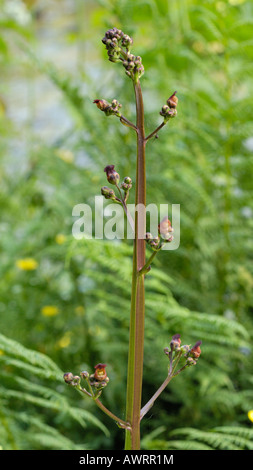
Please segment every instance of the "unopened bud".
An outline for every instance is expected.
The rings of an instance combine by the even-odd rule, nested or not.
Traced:
[[[107,199],[115,199],[115,194],[113,190],[105,186],[101,188],[101,194]]]
[[[178,103],[178,98],[175,96],[177,92],[175,91],[169,98],[167,101],[168,106],[171,108],[176,108]]]
[[[124,182],[127,184],[132,184],[132,179],[128,176],[127,175],[124,179]]]
[[[74,377],[72,373],[70,372],[66,373],[63,375],[63,377],[65,382],[69,384],[71,383]]]
[[[164,349],[164,353],[167,355],[169,355],[170,351],[171,350],[167,347],[165,348]]]
[[[173,229],[172,229],[170,220],[166,217],[164,217],[158,226],[158,232],[162,235],[164,236],[168,234],[169,233],[173,232]]]
[[[172,339],[170,343],[171,350],[178,350],[180,347],[181,343],[180,334],[175,334],[172,338]]]
[[[89,373],[86,371],[82,371],[80,374],[83,379],[88,379],[89,377]]]
[[[114,165],[109,165],[104,168],[104,173],[105,171],[107,175],[107,179],[109,183],[116,185],[118,184],[120,180],[120,176],[114,169]]]
[[[81,379],[80,380],[80,376],[76,376],[78,375],[74,376],[73,375],[72,384],[73,385],[78,385],[79,384]]]
[[[132,182],[131,178],[127,176],[128,177],[125,177],[122,184],[121,183],[121,187],[125,192],[131,189],[132,187]]]
[[[153,239],[153,237],[151,233],[149,232],[147,232],[146,235],[146,240],[148,241]]]
[[[106,111],[106,109],[110,107],[110,105],[106,100],[102,99],[96,99],[92,102],[95,103],[98,108],[99,109],[104,112]]]
[[[195,365],[196,365],[197,362],[191,357],[188,357],[186,363],[188,366]]]
[[[201,350],[200,346],[202,343],[201,339],[200,341],[197,341],[195,345],[190,349],[189,354],[190,356],[194,358],[198,358],[200,356],[201,352]]]

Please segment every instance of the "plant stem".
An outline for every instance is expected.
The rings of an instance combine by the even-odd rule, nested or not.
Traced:
[[[151,398],[142,409],[141,412],[141,420],[145,415],[153,405],[155,401],[162,392],[166,387],[173,377],[172,375],[168,375],[164,382],[163,383]]]
[[[119,187],[116,183],[116,186],[120,194],[120,201],[123,207],[124,211],[126,215],[130,225],[133,232],[133,234],[135,229],[134,226],[134,222],[132,218],[130,213],[129,212],[125,201],[122,197],[122,195]]]
[[[179,354],[171,371],[171,367],[170,366],[170,371],[167,377],[163,383],[151,398],[142,409],[141,412],[141,420],[144,416],[149,410],[153,405],[155,401],[162,392],[166,387],[174,376],[178,375],[185,367],[185,366],[176,373],[174,373],[182,354],[183,353],[179,353]]]
[[[139,272],[138,274],[139,276],[145,274],[149,271],[150,265],[151,263],[155,257],[157,255],[158,251],[154,251],[151,256],[150,256],[148,260],[143,267]]]
[[[98,407],[106,414],[115,421],[122,427],[127,428],[129,427],[129,424],[123,420],[122,420],[115,415],[103,405],[101,401],[97,398],[93,398]]]
[[[128,127],[133,128],[137,133],[137,129],[135,125],[122,115],[121,114],[120,120],[122,123]]]
[[[145,141],[147,141],[159,132],[159,130],[167,123],[163,122],[154,130],[154,131],[145,138]]]
[[[138,273],[145,264],[145,240],[139,232],[143,231],[143,235],[146,230],[146,217],[141,222],[137,209],[135,212],[135,234],[133,256],[132,289],[129,342],[128,370],[127,383],[126,416],[126,421],[130,423],[132,430],[126,430],[125,450],[136,450],[140,449],[140,417],[142,388],[143,366],[144,332],[145,301],[144,284],[144,276],[138,276]],[[144,108],[141,88],[139,80],[134,81],[134,87],[136,102],[137,151],[136,182],[135,205],[142,204],[145,208],[146,204],[146,182],[145,159],[145,141],[144,118]]]

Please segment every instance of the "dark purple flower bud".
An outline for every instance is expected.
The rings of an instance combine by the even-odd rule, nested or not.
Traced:
[[[178,334],[175,334],[172,338],[171,343],[170,341],[170,346],[172,350],[176,350],[180,348],[181,342],[180,336],[182,335]]]
[[[104,172],[106,172],[108,182],[112,184],[116,185],[118,184],[120,180],[120,176],[114,169],[114,165],[109,165],[104,168]]]

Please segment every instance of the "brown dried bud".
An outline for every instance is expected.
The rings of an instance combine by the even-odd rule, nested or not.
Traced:
[[[105,371],[106,364],[100,363],[96,365],[95,368],[94,378],[99,381],[104,381],[106,379],[107,375],[106,370]]]
[[[120,180],[120,176],[114,169],[114,165],[109,165],[104,168],[104,173],[105,171],[107,175],[107,179],[109,183],[116,185],[118,184]]]
[[[197,341],[195,345],[190,349],[189,353],[191,357],[197,358],[199,357],[201,353],[201,349],[200,346],[202,343],[201,339],[200,341]]]
[[[176,91],[168,98],[167,103],[170,108],[176,108],[178,103],[178,98],[175,96],[177,92]]]

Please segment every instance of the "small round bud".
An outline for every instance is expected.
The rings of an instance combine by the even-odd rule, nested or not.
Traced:
[[[66,373],[63,375],[63,377],[65,382],[69,384],[70,383],[71,383],[74,377],[72,373],[70,372]]]
[[[121,187],[125,192],[128,191],[129,187],[128,189],[129,184],[128,186],[127,184],[123,182],[121,185]]]
[[[186,363],[188,366],[195,365],[196,365],[197,362],[191,357],[188,357]]]
[[[72,384],[74,385],[78,385],[79,384],[81,379],[80,380],[80,376],[76,376],[78,375],[74,376],[73,375]]]
[[[88,379],[89,377],[89,373],[86,371],[82,371],[80,374],[83,379]]]
[[[105,186],[101,188],[101,194],[107,199],[115,199],[116,196],[115,195],[114,191],[106,186]]]
[[[152,240],[153,240],[153,237],[151,233],[149,232],[147,232],[146,235],[146,239],[147,241]]]
[[[127,175],[124,179],[124,183],[128,184],[132,184],[132,179],[128,176]]]

